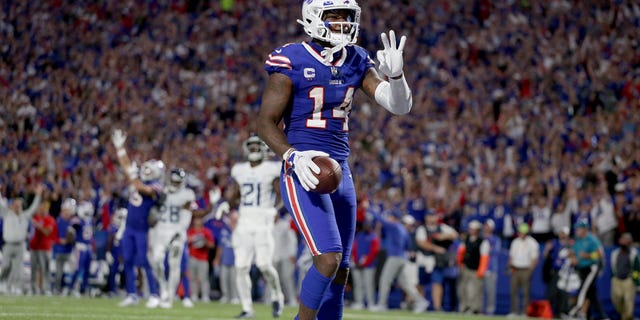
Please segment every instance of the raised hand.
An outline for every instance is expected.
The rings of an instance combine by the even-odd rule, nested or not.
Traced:
[[[115,129],[117,130],[114,130],[111,136],[111,139],[114,146],[117,150],[119,150],[123,148],[127,138],[125,133],[121,130],[119,129]]]
[[[388,77],[393,79],[400,77],[403,73],[403,50],[406,40],[406,36],[402,36],[397,47],[396,46],[396,37],[395,32],[391,29],[388,36],[385,32],[380,35],[384,50],[377,51],[377,57],[379,61],[379,70]]]

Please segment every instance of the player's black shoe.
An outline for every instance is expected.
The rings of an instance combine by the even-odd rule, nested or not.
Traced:
[[[242,311],[239,315],[234,318],[239,319],[253,319],[255,316],[253,312],[250,312]]]
[[[284,306],[282,305],[284,304],[277,300],[273,302],[272,303],[272,314],[274,318],[277,318],[281,316],[283,311]]]

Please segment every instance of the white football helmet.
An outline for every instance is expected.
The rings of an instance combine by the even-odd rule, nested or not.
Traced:
[[[164,177],[165,173],[165,167],[163,161],[159,160],[152,159],[145,162],[141,165],[140,174],[139,172],[140,178],[143,182],[158,181],[162,181]]]
[[[246,140],[243,144],[243,149],[246,156],[249,161],[256,162],[264,159],[268,151],[267,145],[257,136],[252,136]],[[257,147],[250,147],[253,145],[257,145]]]
[[[71,214],[69,215],[73,215],[76,213],[77,205],[76,200],[72,198],[66,198],[61,205],[61,209],[66,211]]]
[[[186,178],[187,176],[185,171],[181,168],[175,168],[170,171],[168,190],[169,192],[174,193],[183,188],[186,184]]]
[[[78,204],[77,209],[77,213],[78,217],[83,218],[81,219],[92,218],[94,215],[94,207],[92,203],[88,201],[83,201]]]
[[[326,42],[341,48],[347,45],[356,43],[359,31],[359,26],[361,13],[361,9],[355,0],[304,0],[302,8],[302,20],[298,19],[297,22],[303,26],[306,33],[313,38]],[[325,13],[331,10],[347,10],[351,12],[347,22],[332,22],[324,21]],[[340,32],[331,31],[330,25],[341,25]],[[344,33],[345,27],[348,27],[348,32]]]

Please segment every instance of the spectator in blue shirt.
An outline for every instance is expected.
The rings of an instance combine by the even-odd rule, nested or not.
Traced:
[[[422,294],[418,292],[417,288],[409,283],[407,277],[402,276],[403,270],[408,261],[406,252],[412,244],[411,233],[406,229],[410,226],[405,226],[402,221],[402,214],[398,211],[396,211],[384,217],[374,212],[372,213],[377,221],[382,224],[382,229],[386,239],[385,246],[387,256],[380,276],[378,302],[374,310],[377,311],[385,311],[387,308],[387,301],[390,290],[394,280],[398,279],[400,285],[405,293],[411,296],[414,303],[413,312],[424,312],[428,306],[428,303]]]
[[[486,302],[485,303],[485,313],[488,315],[493,315],[496,310],[497,283],[499,267],[499,258],[502,250],[502,246],[500,237],[494,233],[495,224],[492,219],[487,219],[483,226],[483,238],[489,243],[490,249],[488,266],[485,273],[484,280]]]

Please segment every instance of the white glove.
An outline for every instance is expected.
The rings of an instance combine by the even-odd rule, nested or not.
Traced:
[[[118,129],[117,129],[113,131],[111,138],[113,144],[117,151],[123,148],[127,137],[126,136],[122,130]]]
[[[400,77],[403,73],[403,50],[406,40],[406,36],[401,37],[398,47],[396,49],[396,39],[395,32],[391,30],[388,37],[386,33],[381,33],[381,40],[385,49],[377,51],[377,57],[379,61],[379,70],[389,78],[395,78]]]
[[[105,258],[106,262],[110,265],[113,264],[114,260],[114,258],[111,252],[106,252]]]
[[[230,206],[228,202],[225,201],[218,205],[218,206],[215,213],[215,219],[219,221],[224,214],[228,214],[230,210]]]
[[[130,180],[134,180],[138,178],[139,169],[136,162],[134,161],[135,162],[131,162],[130,166],[127,168],[126,169],[126,173]]]
[[[286,152],[283,156],[283,158],[291,168],[289,169],[294,171],[304,189],[308,191],[315,189],[319,181],[314,174],[320,173],[320,168],[311,160],[315,157],[320,156],[328,156],[328,153],[313,150],[301,151],[294,150],[290,152]]]

